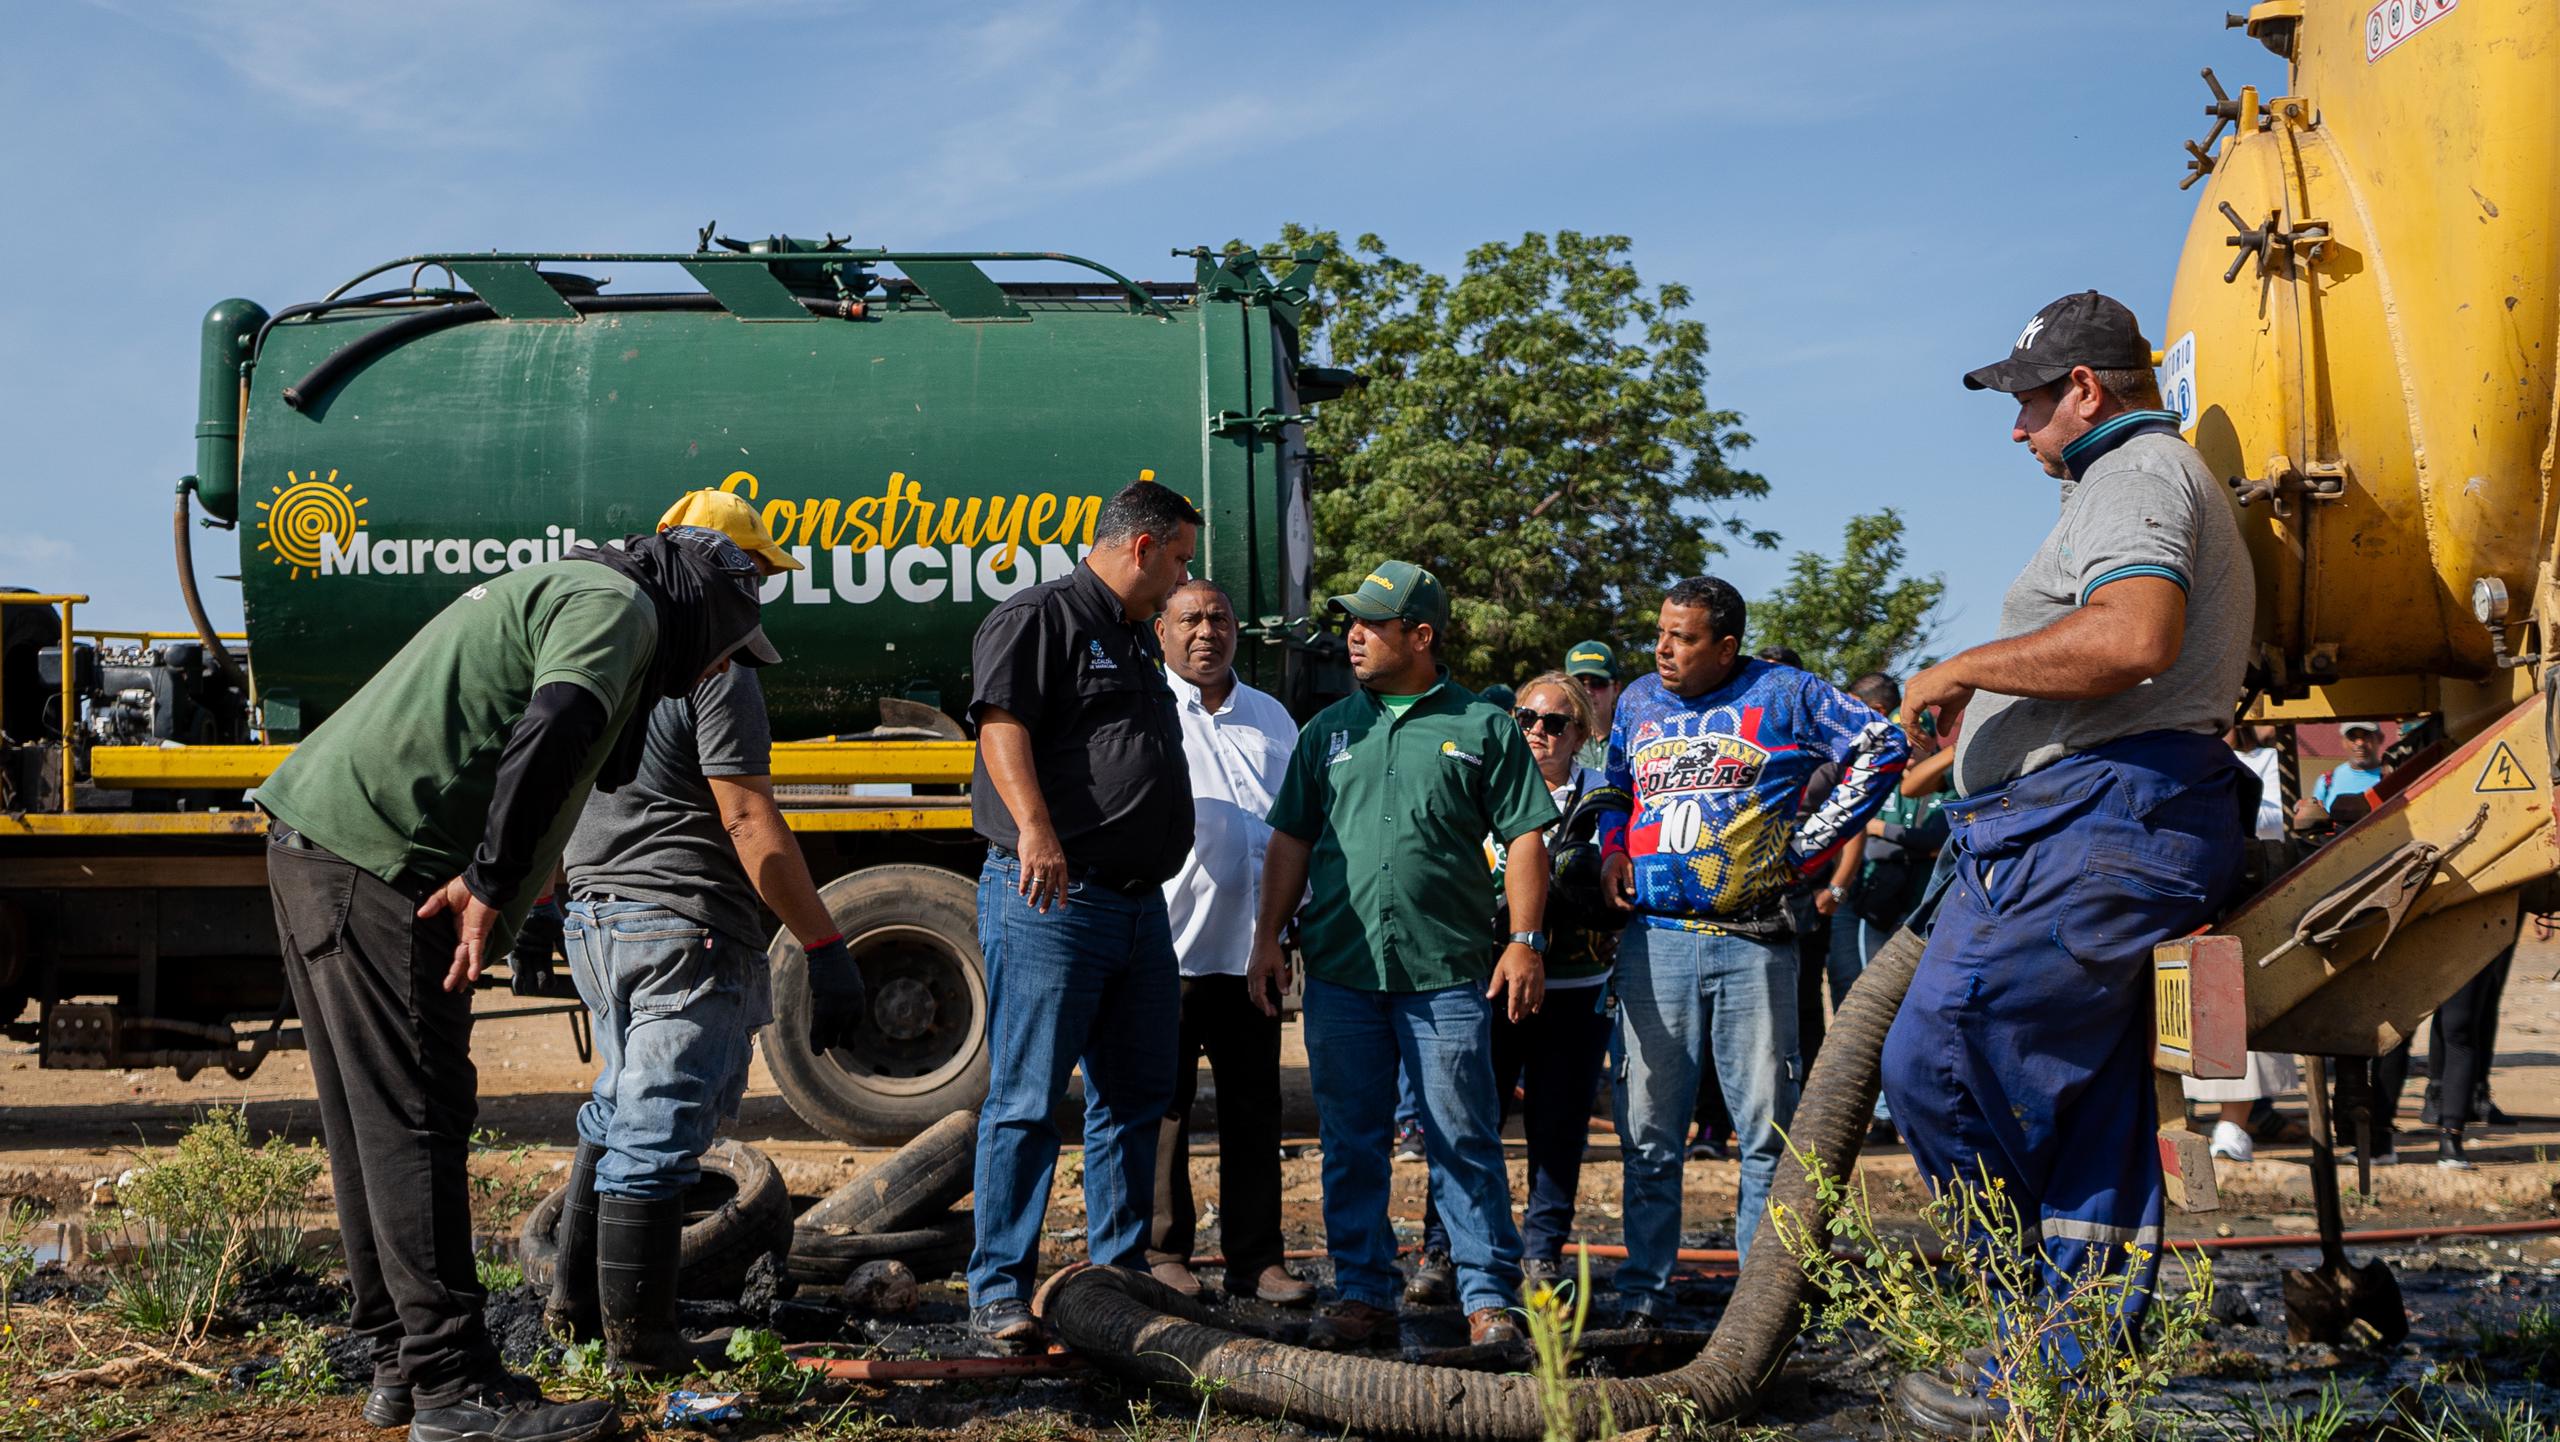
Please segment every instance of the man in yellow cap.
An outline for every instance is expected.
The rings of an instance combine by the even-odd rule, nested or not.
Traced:
[[[740,666],[712,675],[633,722],[647,731],[637,777],[616,793],[594,795],[579,819],[565,856],[572,898],[565,912],[564,947],[579,994],[592,1013],[600,1075],[578,1117],[580,1140],[557,1238],[559,1262],[548,1318],[583,1339],[602,1334],[611,1360],[638,1371],[681,1371],[693,1358],[675,1319],[683,1196],[720,1121],[734,1113],[745,1088],[754,1031],[773,1017],[758,898],[806,949],[812,1008],[806,1044],[819,1052],[848,1043],[864,1017],[865,986],[772,795],[769,724],[755,670]],[[715,532],[739,547],[766,576],[797,567],[741,498],[706,489],[683,496],[659,523],[661,533]]]

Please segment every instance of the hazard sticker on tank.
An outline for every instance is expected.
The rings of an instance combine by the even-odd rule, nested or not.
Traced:
[[[2168,408],[2176,414],[2181,431],[2193,431],[2198,419],[2195,378],[2196,334],[2189,330],[2165,351],[2161,369],[2163,396]]]
[[[2475,783],[2474,793],[2529,792],[2538,789],[2533,777],[2506,742],[2500,741],[2495,745]]]
[[[2383,0],[2369,9],[2365,29],[2365,37],[2368,63],[2374,62],[2455,8],[2457,0]]]

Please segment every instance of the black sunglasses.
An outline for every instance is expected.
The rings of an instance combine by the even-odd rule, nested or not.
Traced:
[[[1538,712],[1524,707],[1513,711],[1515,719],[1525,733],[1542,729],[1549,736],[1561,737],[1576,722],[1576,718],[1566,713]]]

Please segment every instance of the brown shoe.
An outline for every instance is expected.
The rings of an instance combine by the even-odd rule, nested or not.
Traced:
[[[1249,1297],[1268,1304],[1293,1307],[1309,1304],[1317,1293],[1313,1285],[1298,1278],[1283,1265],[1274,1263],[1248,1279],[1230,1276],[1228,1291],[1231,1296]]]
[[[1485,1307],[1469,1313],[1469,1332],[1471,1345],[1480,1346],[1501,1343],[1508,1343],[1520,1341],[1523,1334],[1509,1309],[1497,1307]]]
[[[1168,1260],[1154,1263],[1149,1268],[1150,1275],[1157,1281],[1183,1296],[1192,1297],[1199,1295],[1202,1284],[1184,1262]]]
[[[1399,1313],[1344,1299],[1317,1315],[1310,1327],[1306,1343],[1311,1349],[1332,1351],[1356,1349],[1396,1341],[1400,1333]]]

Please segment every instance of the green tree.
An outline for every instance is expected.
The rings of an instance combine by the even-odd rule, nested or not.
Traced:
[[[1349,591],[1378,559],[1409,559],[1438,573],[1450,597],[1455,632],[1445,658],[1463,684],[1514,681],[1557,664],[1565,647],[1585,637],[1649,638],[1653,599],[1670,580],[1698,571],[1730,541],[1773,547],[1775,535],[1748,527],[1730,507],[1766,494],[1767,482],[1728,459],[1751,443],[1737,414],[1708,404],[1705,325],[1683,315],[1692,299],[1685,285],[1644,286],[1629,258],[1626,237],[1534,233],[1473,248],[1454,279],[1393,256],[1374,234],[1344,248],[1332,232],[1286,227],[1279,251],[1322,243],[1333,253],[1318,269],[1307,322],[1309,360],[1359,372],[1367,383],[1319,407],[1308,444],[1329,461],[1316,470],[1314,509],[1319,595]]]
[[[1891,508],[1850,518],[1844,529],[1843,546],[1837,561],[1809,550],[1794,555],[1789,576],[1769,597],[1750,604],[1747,628],[1750,651],[1781,644],[1798,651],[1808,670],[1840,683],[1877,670],[1903,677],[1936,659],[1922,654],[1935,632],[1945,581],[1941,575],[1901,576],[1905,556],[1903,519]]]

